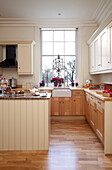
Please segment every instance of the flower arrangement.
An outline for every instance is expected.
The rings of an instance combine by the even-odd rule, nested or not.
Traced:
[[[71,84],[73,88],[74,85],[74,80],[71,80]]]
[[[55,77],[51,79],[51,83],[58,83],[59,82],[59,78],[57,77]]]
[[[51,79],[51,83],[54,83],[54,86],[57,86],[58,82],[60,86],[63,82],[64,84],[64,79],[62,78],[55,77]]]
[[[40,87],[44,87],[45,85],[45,81],[43,79],[40,83]]]

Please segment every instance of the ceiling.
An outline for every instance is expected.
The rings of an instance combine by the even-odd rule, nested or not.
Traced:
[[[75,19],[92,20],[96,20],[96,18],[101,9],[101,7],[103,7],[108,0],[0,0],[0,12],[1,18],[20,18],[47,19]]]

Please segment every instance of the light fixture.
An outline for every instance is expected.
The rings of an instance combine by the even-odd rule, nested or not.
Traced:
[[[60,77],[60,73],[62,69],[63,71],[65,68],[63,59],[62,57],[61,59],[59,54],[58,57],[54,59],[53,60],[53,70],[56,70],[58,74],[58,77]]]

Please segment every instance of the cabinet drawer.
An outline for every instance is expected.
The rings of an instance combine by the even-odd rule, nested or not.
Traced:
[[[104,108],[104,102],[98,99],[96,99],[96,109],[100,111],[101,112],[103,112]]]
[[[86,101],[89,102],[90,98],[90,96],[87,92],[86,94]]]
[[[74,96],[79,95],[84,95],[84,92],[82,91],[72,91],[72,95]]]
[[[90,95],[90,104],[93,106],[95,106],[96,100],[94,96]]]

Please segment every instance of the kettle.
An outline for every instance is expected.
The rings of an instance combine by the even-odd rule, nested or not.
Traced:
[[[17,79],[16,79],[12,77],[12,79],[9,79],[9,85],[13,88],[15,88],[17,84]]]

